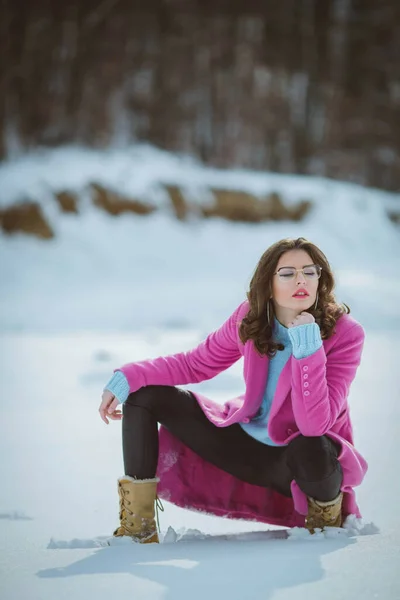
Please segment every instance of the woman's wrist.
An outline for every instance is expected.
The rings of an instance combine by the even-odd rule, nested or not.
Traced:
[[[292,344],[293,351],[293,355],[297,360],[309,356],[318,350],[322,345],[322,340],[319,325],[314,322],[292,327],[288,329],[289,338]]]
[[[106,385],[104,389],[109,391],[117,398],[120,403],[124,403],[129,395],[130,391],[128,382],[124,374],[120,371],[116,371],[110,379]]]

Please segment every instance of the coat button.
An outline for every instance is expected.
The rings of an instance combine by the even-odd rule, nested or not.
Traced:
[[[244,418],[242,422],[245,424],[248,424],[250,421],[250,419],[248,418]]]
[[[303,377],[304,380],[307,380],[308,378],[308,374],[304,374]]]
[[[304,393],[304,396],[309,396],[310,394],[310,393],[307,389]]]
[[[288,430],[287,428],[287,435],[289,436],[293,434],[293,430],[289,428]]]
[[[309,383],[307,382],[304,383],[304,388],[307,388],[309,385]]]
[[[304,367],[303,365],[303,370],[304,372],[308,371],[308,367],[306,364]]]

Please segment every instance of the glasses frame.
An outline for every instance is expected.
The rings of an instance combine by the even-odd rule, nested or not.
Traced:
[[[300,269],[294,269],[294,267],[280,267],[273,275],[279,274],[279,271],[290,268],[295,270],[294,276],[289,279],[286,279],[286,281],[290,281],[296,278],[298,272],[302,272],[303,275],[305,279],[309,280],[309,278],[305,275],[304,270],[305,269],[312,267],[316,267],[317,269],[317,280],[320,279],[322,271],[323,270],[321,266],[317,264],[309,264],[311,265],[307,265]],[[280,278],[282,282],[283,280],[282,279]]]

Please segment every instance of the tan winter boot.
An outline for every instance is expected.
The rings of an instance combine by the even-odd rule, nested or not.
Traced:
[[[312,535],[315,533],[314,528],[319,528],[323,529],[326,527],[342,527],[342,505],[343,493],[341,492],[335,499],[327,502],[319,501],[307,496],[308,506],[308,514],[305,521],[305,525]]]
[[[159,543],[158,533],[155,518],[155,502],[157,507],[163,510],[156,493],[158,478],[143,480],[135,479],[129,476],[124,476],[118,480],[118,487],[120,510],[120,526],[112,533],[116,537],[127,536],[131,537],[134,541],[141,543]]]

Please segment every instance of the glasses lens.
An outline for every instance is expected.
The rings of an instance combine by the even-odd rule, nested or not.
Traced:
[[[284,280],[288,280],[292,279],[295,275],[296,274],[296,270],[293,268],[288,268],[290,267],[286,268],[281,268],[278,273],[279,273],[279,277]]]
[[[304,269],[304,271],[303,271],[306,278],[311,279],[315,279],[319,277],[319,270],[317,266],[313,265]]]

